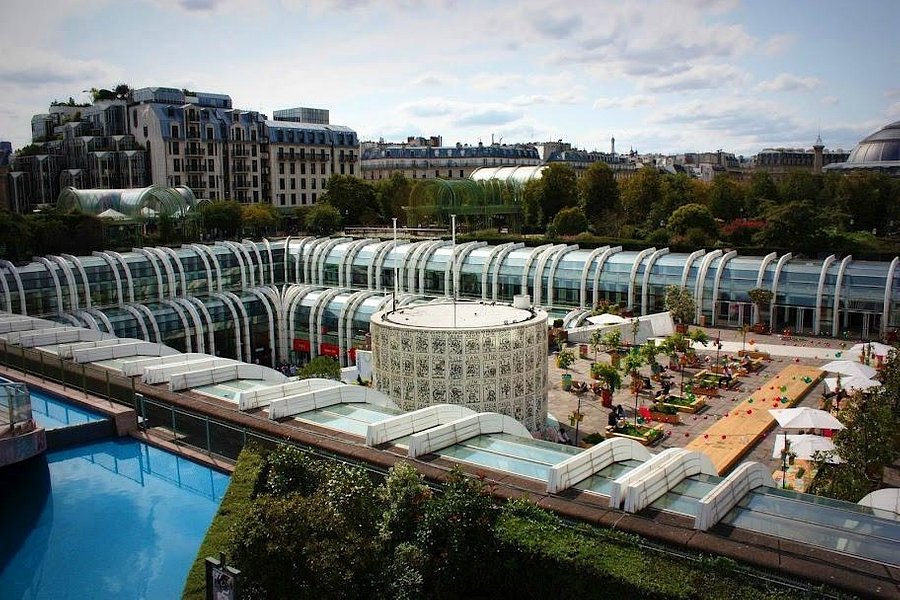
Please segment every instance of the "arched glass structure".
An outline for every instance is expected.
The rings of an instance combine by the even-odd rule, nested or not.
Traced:
[[[171,188],[154,185],[145,188],[127,189],[91,189],[81,190],[71,187],[63,188],[57,200],[57,206],[63,209],[77,209],[87,214],[98,215],[104,211],[112,209],[130,218],[139,219],[162,214],[175,218],[183,218],[198,206],[198,202],[191,189],[183,186]]]
[[[848,171],[863,170],[878,171],[894,176],[900,176],[900,121],[895,121],[861,140],[850,154],[846,162],[829,164],[825,166],[822,170],[844,172]]]
[[[20,267],[0,260],[0,310],[79,324],[105,332],[233,358],[279,361],[329,354],[351,363],[354,348],[366,347],[370,316],[391,301],[399,306],[423,303],[453,295],[463,299],[510,302],[516,294],[529,294],[535,304],[556,315],[585,313],[602,298],[631,308],[635,315],[663,311],[666,285],[689,287],[698,303],[694,322],[733,328],[759,319],[775,330],[874,338],[900,327],[900,257],[886,262],[853,260],[852,256],[809,259],[785,255],[747,256],[720,250],[674,253],[663,247],[627,251],[619,247],[582,248],[565,244],[528,247],[516,242],[493,246],[478,241],[453,246],[447,240],[405,241],[303,237],[286,239],[185,245],[180,248],[143,248],[128,252],[97,252],[90,256],[46,256]],[[747,293],[758,286],[774,291],[774,300],[757,315]]]

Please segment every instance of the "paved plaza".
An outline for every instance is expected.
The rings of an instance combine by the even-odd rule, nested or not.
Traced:
[[[844,342],[828,338],[783,338],[777,335],[748,334],[743,342],[740,330],[702,328],[711,340],[706,346],[694,346],[702,360],[710,356],[710,363],[716,359],[716,347],[712,340],[720,335],[721,347],[718,354],[720,361],[723,356],[735,357],[741,348],[770,353],[771,359],[761,371],[737,378],[741,385],[732,390],[721,389],[719,397],[710,399],[707,409],[696,415],[680,413],[681,421],[678,425],[662,424],[667,436],[651,451],[658,452],[666,448],[687,446],[692,440],[703,436],[710,427],[755,392],[771,387],[773,378],[786,367],[793,364],[818,367],[834,359],[858,360],[845,350],[856,342]],[[555,354],[551,354],[549,361],[549,413],[564,425],[573,439],[575,429],[569,426],[569,416],[578,406],[578,396],[562,389],[561,375],[565,372],[556,366]],[[581,396],[581,412],[585,415],[579,427],[579,437],[605,430],[610,410],[601,406],[599,397],[589,391]],[[773,429],[743,457],[743,461],[756,461],[768,466],[775,472],[780,466],[780,460],[772,458],[777,429]],[[614,393],[613,406],[621,404],[628,418],[634,418],[635,395],[629,391],[630,378],[623,373],[623,388]],[[569,370],[574,379],[592,383],[589,373],[594,352],[589,352],[589,359],[579,358]],[[818,408],[822,384],[795,405]],[[654,382],[650,395],[643,393],[638,396],[638,407],[652,404],[652,393],[660,389],[659,382]],[[666,371],[673,376],[671,393],[678,394],[681,382],[681,373]],[[687,368],[684,378],[685,385],[698,369]],[[609,357],[602,352],[597,355],[600,362],[609,362]],[[569,344],[568,348],[578,354],[577,344]],[[642,367],[643,375],[650,375],[649,366]],[[661,355],[658,359],[661,364],[667,364],[667,358]]]

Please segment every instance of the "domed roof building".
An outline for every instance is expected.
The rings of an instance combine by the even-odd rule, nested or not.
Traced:
[[[895,121],[863,139],[858,144],[850,154],[846,162],[830,164],[824,167],[824,171],[850,172],[857,171],[878,171],[894,177],[900,177],[900,121]]]

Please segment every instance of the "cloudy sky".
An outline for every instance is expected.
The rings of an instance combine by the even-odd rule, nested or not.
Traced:
[[[167,86],[231,94],[236,107],[270,112],[281,107],[310,106],[331,109],[331,122],[352,127],[365,139],[401,140],[410,135],[443,135],[444,144],[501,141],[505,143],[564,139],[586,149],[608,150],[614,135],[617,150],[668,153],[722,149],[749,156],[768,146],[810,147],[819,130],[827,147],[851,149],[861,137],[900,117],[900,0],[639,0],[511,0],[1,0],[0,13],[0,138],[20,147],[29,141],[31,114],[46,111],[50,100],[88,99],[83,90],[126,82],[134,87]]]

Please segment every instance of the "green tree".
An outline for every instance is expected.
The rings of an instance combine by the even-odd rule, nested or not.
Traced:
[[[333,358],[326,356],[318,356],[313,358],[304,366],[298,372],[298,379],[317,378],[323,378],[332,379],[340,381],[341,375],[340,365],[338,361]]]
[[[698,204],[686,204],[672,212],[667,223],[667,227],[673,234],[681,236],[685,235],[689,229],[698,228],[715,234],[716,228],[716,223],[709,209],[705,206]]]
[[[847,174],[838,180],[837,200],[844,227],[852,231],[870,231],[874,229],[885,232],[890,221],[900,219],[900,185],[885,174],[866,172]]]
[[[578,192],[575,171],[569,166],[562,163],[553,163],[542,171],[541,179],[539,181],[542,188],[541,200],[542,226],[545,225],[563,209],[576,206],[578,201]]]
[[[392,218],[398,218],[398,224],[404,224],[406,216],[403,207],[409,205],[409,197],[413,186],[411,181],[401,172],[395,172],[387,179],[377,181],[374,185],[377,201],[384,223],[390,223]]]
[[[746,194],[745,213],[746,218],[754,217],[759,215],[760,206],[765,202],[777,203],[779,199],[778,191],[771,174],[763,170],[756,170],[751,177]]]
[[[329,179],[326,192],[320,197],[319,202],[327,203],[335,207],[339,212],[345,225],[371,225],[378,224],[380,220],[376,207],[375,190],[371,185],[356,177],[336,174]]]
[[[820,238],[825,223],[820,208],[811,201],[793,201],[778,205],[769,205],[764,214],[766,221],[764,228],[754,236],[754,242],[765,247],[803,249],[814,247]]]
[[[645,167],[636,171],[634,175],[622,183],[621,190],[621,200],[623,216],[626,223],[640,227],[648,226],[648,217],[652,212],[654,206],[659,200],[661,196],[661,177],[656,167]],[[657,223],[653,223],[654,228]]]
[[[280,219],[280,214],[277,208],[270,204],[266,203],[258,203],[247,205],[242,207],[242,223],[243,227],[251,229],[256,237],[264,236],[274,231],[277,226]]]
[[[13,261],[26,258],[40,253],[32,252],[31,235],[26,221],[21,215],[9,212],[4,209],[0,208],[0,257]]]
[[[822,183],[822,177],[805,171],[790,171],[780,183],[778,187],[778,191],[779,199],[784,203],[789,203],[803,201],[813,202],[818,198]]]
[[[689,323],[693,320],[696,310],[696,303],[693,294],[689,288],[675,285],[670,285],[666,287],[665,298],[665,307],[671,314],[674,320],[679,324]]]
[[[743,188],[733,179],[726,175],[718,175],[713,182],[709,195],[709,209],[714,217],[726,221],[730,221],[741,216],[743,212],[744,199],[743,194]]]
[[[574,207],[563,209],[557,213],[552,222],[552,226],[558,235],[569,236],[575,235],[587,231],[588,227],[588,222],[580,208]]]
[[[385,507],[380,524],[380,538],[390,546],[413,540],[419,523],[421,521],[426,503],[431,499],[431,492],[424,482],[423,476],[409,463],[401,462],[392,467],[387,476],[384,487],[379,492]]]
[[[660,188],[661,199],[653,205],[652,211],[648,216],[650,228],[661,222],[665,222],[674,211],[683,206],[690,204],[706,204],[709,186],[705,182],[694,179],[683,173],[661,175]]]
[[[530,180],[524,185],[522,193],[522,204],[523,222],[526,227],[536,229],[541,227],[544,221],[544,216],[542,211],[543,201],[543,186],[540,180]]]
[[[581,179],[577,182],[579,206],[595,232],[611,234],[615,232],[615,221],[620,209],[619,188],[612,169],[606,163],[599,161],[590,165],[585,171]]]
[[[236,237],[241,226],[243,213],[241,204],[232,200],[220,200],[201,204],[199,209],[202,219],[202,227],[207,234],[219,237],[230,238]]]
[[[320,202],[309,208],[306,212],[304,224],[307,231],[313,235],[324,236],[330,235],[342,228],[342,219],[340,211],[330,204]]]

